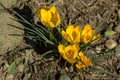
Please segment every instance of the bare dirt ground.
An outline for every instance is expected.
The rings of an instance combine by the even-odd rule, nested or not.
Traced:
[[[26,41],[26,40],[14,50],[14,55],[12,55],[12,58],[9,58],[9,51],[7,54],[1,55],[0,56],[0,75],[3,80],[45,80],[48,75],[48,80],[65,80],[63,79],[59,79],[61,75],[65,75],[69,76],[70,79],[64,79],[67,80],[115,80],[120,79],[120,54],[116,54],[102,57],[102,58],[97,57],[96,62],[95,60],[93,66],[88,69],[87,69],[81,73],[71,69],[67,66],[65,66],[64,61],[59,56],[55,56],[44,58],[41,59],[41,55],[39,50],[33,51],[34,50],[29,48],[31,48],[31,46],[35,49],[39,47],[41,47],[39,49],[44,46],[39,46],[37,42]],[[12,10],[20,11],[21,14],[25,16],[29,20],[34,22],[37,20],[34,16],[34,12],[35,8],[40,8],[44,5],[56,5],[57,8],[60,14],[62,21],[61,26],[66,26],[71,23],[72,24],[79,25],[83,28],[86,23],[90,23],[92,26],[94,28],[99,25],[102,21],[108,18],[107,20],[102,26],[99,30],[99,32],[103,35],[106,30],[109,29],[113,30],[113,31],[117,32],[117,33],[111,36],[106,37],[102,37],[99,43],[92,47],[95,49],[91,49],[87,52],[90,53],[95,53],[97,49],[100,51],[110,51],[116,53],[120,53],[120,21],[118,18],[118,11],[120,8],[120,0],[31,0],[27,1],[23,2],[19,2],[21,3],[15,5]],[[23,54],[29,55],[28,56],[28,62],[22,61],[19,65],[14,74],[8,74],[7,75],[6,70],[10,63]],[[105,45],[107,40],[108,40],[111,39],[117,42],[117,46],[116,46],[112,49],[108,49]],[[25,3],[28,3],[33,9],[33,13],[30,12],[26,6]],[[29,64],[26,68],[25,64]]]

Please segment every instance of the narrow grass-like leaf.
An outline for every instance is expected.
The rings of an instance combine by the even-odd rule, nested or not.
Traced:
[[[37,31],[39,32],[34,25],[33,25],[25,19],[20,15],[17,13],[16,13],[21,19],[18,20],[29,25],[31,26],[29,27],[31,27]],[[26,27],[24,28],[33,32],[35,32],[35,31],[29,28]]]
[[[20,18],[23,19],[21,20],[22,22],[26,23],[31,26],[35,30],[32,30],[32,29],[25,27],[27,30],[29,30],[33,32],[41,38],[46,41],[46,42],[49,43],[49,44],[54,45],[54,43],[48,39],[47,39],[47,37],[46,38],[44,34],[42,32],[40,29],[35,27],[35,25],[32,25],[30,22],[27,21],[26,19],[25,19],[20,15],[18,13],[16,13]],[[23,20],[23,21],[22,20]]]
[[[7,24],[10,26],[21,30],[24,30],[23,26],[19,26],[19,27],[11,24]]]
[[[92,55],[91,53],[91,56],[95,57],[91,59],[94,61],[95,61],[101,58],[112,55],[116,54],[120,54],[120,52],[113,52],[107,51],[109,52],[102,52],[98,54],[94,54]]]
[[[108,16],[106,16],[108,17],[104,19],[95,29],[95,34],[99,31],[100,27],[110,18],[112,12],[110,12]]]
[[[38,31],[38,28],[42,33],[42,30],[41,30],[34,25],[29,22],[20,15],[17,13],[16,13],[21,19],[18,20],[29,25],[31,26],[29,27],[31,27],[37,31]],[[24,27],[29,30],[31,29],[29,28],[28,28]]]
[[[49,30],[47,28],[37,24],[34,26],[38,26],[38,28],[40,28],[46,32],[47,33],[49,33]]]
[[[14,25],[9,24],[10,26],[23,30],[25,29],[29,31],[30,32],[36,33],[36,31],[30,28],[24,26],[23,25],[24,29]],[[15,21],[20,22],[22,22],[27,24],[26,22],[22,20],[19,19]],[[33,26],[29,24],[28,24],[30,26]]]
[[[23,36],[30,39],[40,39],[37,35],[35,36],[34,34],[33,36],[31,35],[27,36]],[[41,41],[42,41],[43,40],[41,40]]]
[[[49,50],[51,51],[48,51],[41,55],[42,58],[48,54],[53,53],[53,50]]]
[[[32,26],[30,22],[29,22],[16,12],[15,14],[17,14],[17,16],[21,18],[24,22]]]
[[[118,15],[120,21],[120,10],[118,10]]]
[[[45,80],[50,80],[48,78],[50,74],[50,71],[52,66],[50,65],[49,64],[48,71],[48,72]]]
[[[25,36],[22,34],[9,34],[7,35],[14,36]]]
[[[47,39],[39,30],[35,29],[36,30],[36,34],[39,36],[48,43],[52,45],[54,45],[54,43]]]

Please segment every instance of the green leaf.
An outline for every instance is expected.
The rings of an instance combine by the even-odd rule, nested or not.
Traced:
[[[118,15],[120,21],[120,10],[118,10]]]
[[[48,70],[48,72],[45,80],[49,80],[48,77],[49,79],[50,71],[52,67],[53,66],[49,65]]]
[[[7,73],[12,73],[10,74],[14,73],[18,65],[25,57],[26,56],[21,56],[23,57],[18,58],[10,64],[10,65],[7,70]]]
[[[103,34],[106,36],[111,36],[115,34],[116,34],[116,32],[112,30],[108,30]]]

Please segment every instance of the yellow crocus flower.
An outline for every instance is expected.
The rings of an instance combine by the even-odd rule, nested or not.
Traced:
[[[78,53],[80,54],[77,56],[78,62],[76,63],[76,67],[79,69],[87,67],[93,64],[92,63],[86,56],[85,57],[82,51]]]
[[[41,9],[36,9],[36,12],[42,24],[48,27],[49,28],[54,28],[59,25],[60,25],[61,21],[59,13],[58,14],[57,10],[55,6],[52,6],[49,8],[45,6],[46,7],[44,7]]]
[[[76,26],[76,27],[73,25],[69,25],[68,27],[67,25],[66,31],[62,30],[62,32],[61,32],[63,37],[67,42],[74,43],[79,43],[80,41],[80,33],[81,29],[80,31],[80,26]]]
[[[64,45],[60,44],[58,46],[58,50],[62,57],[70,63],[74,63],[76,60],[77,55],[78,57],[79,45],[77,44],[69,45],[65,47]]]
[[[82,37],[81,38],[83,43],[87,44],[91,39],[92,37],[94,38],[91,40],[93,40],[93,42],[99,41],[97,40],[100,38],[100,34],[95,35],[94,37],[93,36],[95,33],[95,32],[92,28],[90,24],[86,24],[83,30],[82,31],[81,35]]]

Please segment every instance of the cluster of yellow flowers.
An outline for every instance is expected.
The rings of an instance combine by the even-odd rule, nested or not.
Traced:
[[[80,27],[81,26],[68,25],[66,28],[66,30],[61,30],[61,34],[63,38],[66,42],[68,45],[59,44],[58,46],[58,50],[62,57],[67,61],[72,64],[76,63],[75,64],[78,69],[84,68],[88,66],[92,65],[92,64],[91,60],[86,57],[82,51],[80,51],[80,43],[82,43],[86,45],[88,42],[92,41],[92,43],[96,42],[96,40],[97,42],[100,36],[100,34],[95,35],[94,36],[95,32],[92,28],[90,24],[86,24],[82,30]],[[45,6],[46,7],[44,7],[41,9],[37,9],[36,11],[38,15],[38,17],[39,17],[42,24],[49,28],[53,28],[52,29],[59,25],[60,25],[61,21],[59,13],[58,14],[57,10],[55,6],[53,6],[49,8]]]
[[[58,48],[59,52],[64,59],[68,61],[68,62],[73,64],[74,63],[76,62],[76,67],[79,69],[92,65],[92,62],[86,57],[82,51],[80,51],[79,43],[82,42],[83,44],[87,44],[91,39],[94,40],[92,43],[97,41],[99,39],[100,35],[101,34],[98,34],[94,36],[93,37],[94,33],[94,30],[92,29],[90,24],[89,24],[85,25],[85,26],[83,30],[80,29],[80,26],[76,26],[72,25],[67,26],[66,31],[62,30],[61,32],[63,37],[65,40],[65,41],[69,43],[69,45],[65,46],[61,44],[58,45]]]

